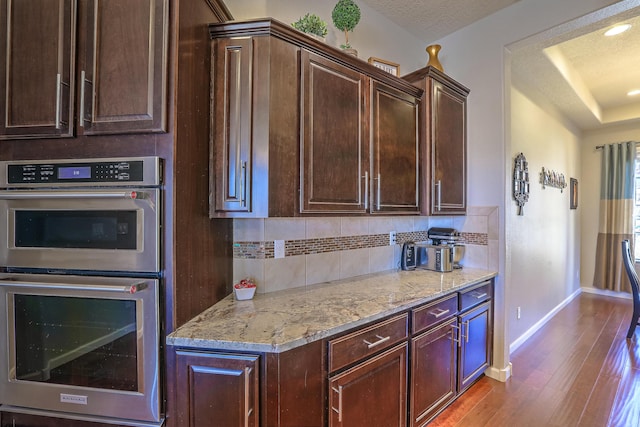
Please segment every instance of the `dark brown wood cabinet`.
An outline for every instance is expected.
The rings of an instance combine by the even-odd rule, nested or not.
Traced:
[[[423,215],[466,215],[467,202],[466,116],[466,106],[469,89],[432,67],[426,67],[409,74],[403,78],[423,89],[425,93],[420,114],[420,126],[425,135],[423,151],[423,169],[421,199]]]
[[[176,421],[178,426],[193,427],[210,425],[214,420],[217,425],[232,427],[259,426],[259,356],[255,355],[177,351],[176,356],[177,380],[176,386],[180,391],[177,395],[177,406]]]
[[[102,2],[82,0],[29,0],[17,1],[1,0],[0,5],[0,21],[6,30],[0,34],[0,80],[7,83],[0,88],[4,113],[0,127],[0,139],[71,137],[83,134],[89,135],[164,131],[166,119],[168,0],[113,0]]]
[[[457,363],[458,359],[457,332],[457,318],[454,317],[442,324],[412,339],[412,367],[411,404],[410,411],[412,419],[411,426],[422,426],[455,399],[457,395]]]
[[[329,374],[328,403],[328,418],[330,427],[345,426],[406,426],[407,393],[408,317],[406,313],[356,330],[340,337],[332,339],[328,342]]]
[[[371,213],[420,213],[419,196],[419,142],[418,115],[420,100],[410,95],[378,82],[372,82],[371,110],[372,162]]]
[[[303,213],[336,212],[353,213],[366,213],[368,208],[369,168],[369,135],[366,117],[366,106],[368,83],[366,76],[355,70],[303,49],[301,55],[301,103],[302,111],[301,148],[302,168],[301,201]]]
[[[459,326],[461,329],[460,348],[458,382],[458,391],[461,392],[470,386],[476,379],[480,377],[489,366],[491,362],[492,347],[492,341],[491,337],[493,324],[492,317],[491,302],[485,302],[479,306],[461,315],[459,319]]]
[[[233,19],[220,0],[106,0],[0,0],[0,82],[0,117],[0,160],[158,156],[163,160],[161,285],[160,314],[162,363],[159,367],[159,387],[166,427],[173,427],[176,398],[171,385],[174,353],[163,344],[166,335],[231,292],[232,260],[232,221],[220,219],[213,221],[209,218],[208,168],[209,164],[211,56],[208,24]],[[95,425],[83,421],[2,412],[2,423],[27,427],[62,425],[74,427]],[[85,91],[88,100],[93,95],[93,105],[87,105],[93,122],[84,121],[84,129],[78,126],[81,62],[94,63],[94,69],[85,69]],[[91,60],[88,55],[94,40],[97,44]],[[69,94],[69,107],[65,105],[66,90]],[[60,108],[55,100],[60,89]],[[57,114],[62,120],[56,130]],[[59,72],[61,84],[57,85]]]
[[[482,375],[491,363],[493,318],[492,307],[493,281],[486,281],[461,292],[453,294],[412,310],[413,336],[411,342],[412,363],[411,369],[410,406],[411,425],[415,427],[425,426],[440,412],[461,394]]]
[[[213,129],[211,141],[211,217],[272,217],[317,214],[418,213],[419,155],[418,107],[423,94],[420,89],[373,66],[305,35],[273,19],[214,25],[210,27],[214,55],[212,59],[212,95]]]
[[[367,359],[350,369],[330,378],[329,385],[329,427],[346,426],[344,427],[395,426],[402,427],[406,425],[407,368],[407,357],[408,345],[406,342],[371,358]]]
[[[491,362],[492,331],[491,298],[494,281],[488,280],[461,292],[454,292],[423,305],[381,320],[279,353],[233,354],[221,350],[171,349],[176,360],[174,374],[177,379],[173,384],[178,416],[170,421],[179,426],[206,427],[210,419],[225,420],[221,425],[236,426],[242,414],[259,415],[259,425],[284,427],[365,426],[424,426],[455,399],[482,374]],[[258,377],[247,376],[248,369]],[[252,392],[247,394],[247,380]]]

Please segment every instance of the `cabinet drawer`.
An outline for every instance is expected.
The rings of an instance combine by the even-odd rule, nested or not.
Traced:
[[[459,305],[459,309],[461,312],[474,306],[480,303],[492,298],[492,284],[490,280],[468,290],[460,292]]]
[[[408,334],[408,314],[405,313],[382,322],[379,322],[339,338],[334,339],[329,341],[329,371],[333,372],[372,354],[389,347],[407,338]]]
[[[458,294],[454,292],[453,294],[437,300],[413,310],[412,313],[412,334],[415,334],[436,324],[448,319],[458,313]]]

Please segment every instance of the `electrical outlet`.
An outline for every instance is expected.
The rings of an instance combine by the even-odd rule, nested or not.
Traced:
[[[397,242],[397,236],[396,231],[391,231],[389,234],[389,245],[395,245]]]
[[[517,309],[517,319],[521,319],[521,307],[518,306]]]
[[[274,243],[274,258],[284,258],[285,256],[285,249],[284,240],[275,240]]]

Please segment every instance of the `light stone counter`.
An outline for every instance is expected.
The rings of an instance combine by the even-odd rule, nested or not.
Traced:
[[[403,271],[394,270],[296,289],[256,295],[253,300],[235,301],[232,293],[167,336],[167,344],[177,346],[223,350],[236,350],[278,353],[327,337],[413,307],[496,276],[496,272],[470,268],[464,268],[453,272],[441,273],[423,270]]]

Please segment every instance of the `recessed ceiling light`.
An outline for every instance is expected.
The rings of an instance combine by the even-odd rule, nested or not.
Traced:
[[[612,36],[620,34],[628,30],[631,26],[630,24],[622,24],[613,27],[605,32],[604,35],[607,36]]]
[[[635,89],[637,90],[632,90],[627,93],[628,96],[633,96],[640,95],[640,89]]]

